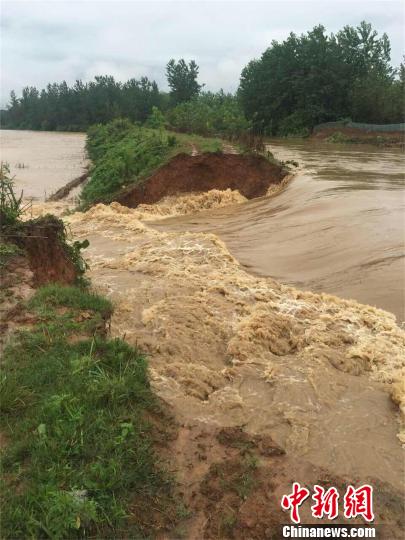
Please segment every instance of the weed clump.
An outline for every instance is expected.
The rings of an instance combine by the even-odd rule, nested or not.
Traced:
[[[2,230],[15,225],[29,207],[31,203],[24,203],[23,198],[23,193],[21,192],[20,196],[17,196],[14,189],[14,179],[10,175],[9,163],[1,162],[0,167],[0,228]]]

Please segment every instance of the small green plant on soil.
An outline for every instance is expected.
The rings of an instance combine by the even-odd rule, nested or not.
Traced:
[[[221,483],[224,489],[228,489],[233,491],[243,500],[247,499],[255,485],[254,472],[258,466],[258,461],[256,456],[247,451],[240,462],[237,472],[230,477],[221,479]]]
[[[237,517],[234,512],[230,507],[229,509],[223,516],[221,522],[221,532],[224,536],[228,536],[233,533],[232,532],[237,522]]]
[[[21,253],[21,249],[17,246],[13,244],[0,242],[0,269],[5,266],[6,266],[9,260],[15,256]]]
[[[18,332],[5,348],[1,376],[1,430],[6,440],[2,461],[3,480],[2,499],[2,538],[143,538],[149,536],[153,527],[144,525],[148,510],[140,517],[132,509],[135,500],[144,501],[150,513],[154,507],[160,514],[171,494],[171,483],[160,467],[153,449],[153,430],[146,417],[161,414],[160,406],[149,387],[146,359],[141,352],[118,339],[111,340],[104,337],[106,321],[112,312],[111,302],[78,287],[50,285],[38,290],[26,307],[37,319],[32,329]]]

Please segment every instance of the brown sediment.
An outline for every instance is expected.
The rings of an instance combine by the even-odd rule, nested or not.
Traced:
[[[30,269],[28,259],[24,253],[18,253],[2,264],[1,271],[0,298],[0,349],[2,349],[10,334],[14,332],[16,328],[30,326],[32,322],[32,317],[28,314],[25,308],[25,303],[35,292],[33,281],[33,274]]]
[[[279,165],[272,163],[262,156],[253,154],[245,155],[214,153],[204,153],[206,154],[192,156],[185,154],[180,154],[176,156],[139,186],[127,188],[129,189],[116,198],[119,203],[132,208],[136,207],[140,204],[153,204],[165,197],[176,195],[187,192],[207,192],[214,189],[223,191],[228,189],[239,192],[242,196],[249,199],[266,195],[270,186],[281,182],[288,172]]]

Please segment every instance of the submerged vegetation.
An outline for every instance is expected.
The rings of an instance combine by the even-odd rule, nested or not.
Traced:
[[[247,131],[265,135],[307,135],[316,124],[348,118],[355,121],[381,124],[403,122],[404,111],[403,102],[405,78],[405,68],[403,64],[397,70],[390,65],[390,41],[385,33],[380,38],[370,24],[363,22],[358,27],[346,26],[335,34],[327,35],[324,27],[320,25],[299,37],[293,33],[283,42],[274,41],[259,59],[252,60],[242,71],[238,92],[234,94],[204,92],[198,80],[199,67],[194,61],[170,60],[165,67],[170,93],[160,91],[156,82],[144,77],[122,83],[109,76],[99,76],[89,83],[78,80],[71,88],[66,82],[49,84],[41,91],[34,87],[25,87],[20,98],[12,91],[8,109],[1,113],[2,128],[85,131],[92,124],[105,123],[123,117],[153,127],[166,127],[184,132],[205,135],[220,135],[234,138]]]
[[[375,132],[373,134],[369,132],[365,134],[361,131],[357,134],[351,134],[349,135],[341,131],[336,131],[325,138],[325,141],[329,143],[342,144],[372,144],[376,146],[404,146],[404,141],[403,137],[397,135],[395,136],[389,133],[386,134],[382,133],[379,134]]]

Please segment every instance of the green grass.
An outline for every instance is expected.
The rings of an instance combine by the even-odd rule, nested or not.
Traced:
[[[171,484],[159,466],[153,447],[152,427],[146,420],[147,415],[161,415],[160,407],[149,386],[146,360],[142,353],[120,340],[105,340],[101,323],[111,312],[111,304],[106,300],[83,289],[51,285],[38,290],[27,306],[38,320],[32,329],[19,332],[4,351],[1,379],[1,431],[6,441],[2,463],[3,478],[2,503],[2,538],[115,538],[120,537],[143,538],[150,534],[130,512],[134,499],[153,500],[156,507],[170,495]]]
[[[105,298],[86,290],[71,286],[62,286],[55,284],[50,284],[38,289],[35,295],[29,302],[29,307],[38,311],[44,308],[67,307],[79,310],[90,310],[103,316],[103,318],[107,318],[111,316],[113,308],[111,302]]]
[[[10,260],[17,255],[21,254],[21,249],[17,246],[11,243],[3,243],[0,238],[0,269],[5,266],[6,266],[9,260]]]
[[[221,152],[223,145],[223,140],[218,138],[206,137],[201,136],[192,134],[176,133],[171,134],[176,138],[177,142],[172,154],[177,154],[183,152],[191,155],[193,146],[194,145],[200,153],[209,152]]]
[[[222,139],[207,138],[196,135],[181,134],[169,132],[163,129],[152,129],[132,124],[125,120],[116,120],[108,124],[94,126],[88,130],[86,147],[88,154],[93,163],[89,181],[84,185],[81,195],[82,207],[86,208],[97,202],[111,202],[121,191],[129,186],[134,186],[143,182],[157,169],[179,153],[186,153],[191,154],[194,146],[201,152],[217,152],[222,150]]]

